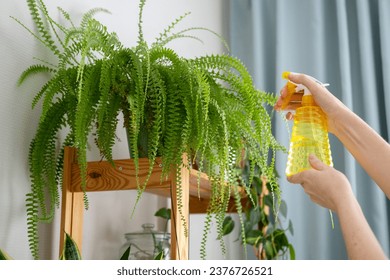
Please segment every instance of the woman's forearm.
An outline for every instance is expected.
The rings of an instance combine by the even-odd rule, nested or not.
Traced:
[[[337,212],[339,218],[342,231],[345,242],[348,258],[354,260],[374,260],[387,259],[380,245],[367,222],[358,203],[352,195],[349,200],[341,205]]]
[[[378,185],[381,188],[388,198],[390,198],[390,145],[376,132],[358,116],[349,110],[346,110],[340,115],[341,121],[335,120],[333,125],[335,130],[334,133],[339,139],[366,171],[369,175]]]

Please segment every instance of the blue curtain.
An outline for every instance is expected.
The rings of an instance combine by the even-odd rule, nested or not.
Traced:
[[[282,71],[290,71],[307,73],[323,82],[330,82],[329,90],[361,117],[388,141],[390,128],[390,1],[386,0],[230,0],[230,42],[232,53],[244,62],[253,75],[257,87],[263,91],[278,93],[285,82],[281,77]],[[286,182],[284,174],[287,158],[284,153],[277,156],[277,166],[281,179],[282,196],[288,206],[288,215],[294,225],[294,234],[290,237],[296,251],[296,259],[346,259],[347,257],[337,217],[335,217],[335,229],[332,229],[328,210],[312,203],[300,187]],[[349,153],[332,134],[330,138],[333,158],[335,168],[345,173],[352,185],[356,196],[370,225],[388,256],[389,248],[390,209],[388,200],[381,191]],[[289,128],[291,124],[285,122],[282,115],[276,115],[274,128],[277,139],[287,147],[289,143]]]

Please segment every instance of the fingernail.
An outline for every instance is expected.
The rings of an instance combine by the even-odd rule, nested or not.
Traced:
[[[288,79],[289,75],[291,72],[287,71],[284,71],[282,74],[282,78],[284,79]]]

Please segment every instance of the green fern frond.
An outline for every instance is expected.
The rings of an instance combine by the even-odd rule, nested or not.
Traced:
[[[105,116],[109,110],[110,101],[110,97],[115,95],[110,94],[112,85],[112,77],[116,75],[116,67],[114,67],[111,60],[103,60],[101,66],[100,72],[99,89],[100,94],[97,113],[97,121],[100,125],[104,123]]]
[[[45,118],[40,121],[37,133],[30,148],[30,167],[31,173],[34,179],[33,184],[34,191],[37,195],[41,212],[41,220],[51,220],[52,216],[52,211],[47,212],[46,209],[47,204],[45,197],[46,193],[45,188],[47,188],[52,197],[50,198],[51,205],[56,204],[56,198],[57,186],[55,182],[55,169],[56,165],[55,160],[55,151],[56,137],[57,133],[62,126],[65,125],[65,121],[64,116],[65,116],[67,108],[64,100],[54,103],[47,113]],[[46,133],[49,133],[50,137],[48,137]],[[48,207],[52,210],[52,205]]]
[[[77,79],[79,82],[79,95],[81,94],[81,90],[83,87],[82,81],[87,58],[92,58],[96,63],[96,59],[94,57],[94,52],[101,52],[109,57],[113,52],[116,48],[120,48],[120,45],[115,34],[113,33],[108,33],[106,27],[96,20],[92,19],[89,19],[88,23],[83,32],[83,37],[81,38],[80,55],[81,57],[79,62],[78,69]]]
[[[82,30],[86,29],[89,24],[91,20],[93,20],[95,15],[102,12],[103,13],[110,14],[112,13],[108,10],[103,8],[97,7],[99,8],[95,8],[91,9],[85,13],[84,13],[82,18],[81,20],[80,27]]]
[[[27,0],[27,4],[29,8],[33,21],[38,30],[38,34],[34,34],[26,27],[22,24],[29,32],[41,42],[50,50],[57,56],[59,56],[60,52],[56,44],[44,22],[48,20],[48,13],[44,4],[41,0]]]
[[[18,80],[18,85],[20,85],[28,78],[34,75],[42,73],[55,73],[56,71],[56,70],[50,67],[43,65],[37,64],[39,65],[34,65],[30,66],[25,70],[23,71]]]
[[[28,194],[26,202],[28,226],[30,248],[35,259],[38,257],[38,236],[36,232],[38,222],[51,222],[54,216],[54,209],[59,206],[58,177],[58,165],[55,153],[56,149],[57,133],[65,124],[65,117],[68,108],[66,99],[62,99],[52,105],[48,111],[45,118],[40,120],[37,132],[30,146],[29,159],[32,187],[32,192]],[[47,201],[47,196],[50,199]],[[47,132],[50,136],[48,138]]]
[[[170,42],[177,39],[184,38],[192,39],[197,41],[203,44],[204,44],[204,41],[198,37],[194,36],[195,35],[179,34],[174,34],[161,43],[161,45],[166,45]]]
[[[70,23],[73,28],[75,26],[73,22],[69,13],[62,8],[61,7],[57,7],[57,8],[60,13],[64,18],[65,19]]]
[[[171,23],[168,27],[164,29],[162,33],[159,34],[159,38],[158,36],[155,40],[155,42],[152,46],[152,47],[157,46],[164,46],[166,43],[163,42],[171,41],[167,39],[171,36],[170,34],[181,21],[189,15],[190,15],[190,12],[188,12],[183,15],[179,17],[173,21]]]
[[[99,83],[95,83],[100,80],[100,72],[101,62],[94,67],[87,67],[82,80],[79,81],[79,86],[82,85],[82,86],[78,95],[78,101],[75,118],[75,143],[77,150],[78,161],[80,168],[82,188],[85,191],[86,183],[87,157],[86,158],[88,136],[92,129],[93,124],[96,117],[96,108],[98,104],[99,96]],[[87,200],[85,207],[88,208]]]
[[[121,65],[122,70],[131,73],[132,80],[120,81],[133,86],[134,85],[134,91],[136,98],[137,96],[136,104],[138,111],[138,115],[135,122],[139,125],[141,121],[144,117],[145,111],[144,111],[147,94],[148,83],[150,70],[150,61],[147,57],[146,62],[141,60],[133,50],[129,49],[125,49],[119,53],[118,60],[118,64]],[[122,66],[122,57],[126,57],[126,64]],[[144,73],[146,73],[146,78],[144,77]]]
[[[51,106],[53,102],[54,97],[59,94],[60,94],[63,87],[61,77],[61,75],[57,75],[51,79],[44,88],[44,92],[39,92],[36,97],[38,97],[44,95],[44,97],[42,105],[42,109],[41,118],[42,120],[46,118],[46,115]],[[36,100],[33,101],[36,102]]]
[[[200,246],[200,258],[203,260],[205,260],[207,256],[207,252],[206,248],[208,239],[210,233],[212,222],[212,215],[210,210],[208,210],[206,215],[205,217],[203,230],[201,243]]]
[[[165,45],[171,41],[172,41],[178,38],[191,38],[203,43],[203,39],[202,41],[199,37],[192,35],[188,35],[187,33],[194,31],[205,31],[210,33],[216,36],[220,41],[229,53],[231,51],[227,42],[221,35],[214,31],[210,29],[202,27],[192,27],[180,31],[169,36],[165,37],[165,39],[160,41],[160,45]]]
[[[176,179],[176,190],[177,194],[176,201],[178,208],[180,218],[184,232],[184,236],[188,238],[188,226],[186,218],[182,210],[184,206],[183,201],[183,188],[181,180],[181,174],[182,172],[186,172],[186,170],[184,171],[180,170],[185,166],[182,166],[176,165],[176,175],[175,173]]]
[[[74,67],[78,65],[78,62],[76,58],[78,57],[80,53],[82,48],[82,44],[78,41],[74,41],[72,44],[67,46],[64,50],[59,56],[58,68],[62,69],[66,69],[69,67]]]
[[[57,29],[62,32],[66,34],[66,28],[62,25],[53,20],[50,16],[46,7],[42,0],[39,0],[38,6],[42,13],[46,21],[49,25],[50,27],[50,31],[54,34],[56,41],[54,41],[54,38],[52,39],[53,45],[60,44],[62,48],[65,48],[63,41],[57,30]],[[58,48],[58,52],[53,52],[58,55],[61,52]],[[49,31],[49,27],[45,27],[46,30]]]
[[[158,152],[159,147],[160,139],[162,135],[162,124],[164,116],[164,107],[163,100],[166,100],[166,94],[167,96],[165,85],[162,80],[160,74],[157,69],[153,67],[151,72],[149,86],[150,90],[148,90],[148,99],[150,106],[150,111],[145,112],[145,119],[144,126],[149,127],[148,142],[148,157],[151,162],[154,162]],[[143,106],[145,104],[140,104]]]
[[[116,138],[116,131],[119,119],[116,117],[119,113],[122,100],[116,96],[112,96],[105,109],[105,113],[101,113],[102,122],[98,122],[97,135],[97,139],[98,147],[100,151],[104,156],[107,160],[113,164],[112,151],[112,147],[114,146]],[[100,112],[98,109],[98,116]]]
[[[83,36],[84,29],[82,29],[78,27],[73,27],[69,29],[68,29],[66,33],[65,34],[64,43],[67,48],[71,42],[79,42]]]
[[[165,111],[165,128],[162,151],[163,156],[163,170],[164,174],[168,174],[169,170],[170,163],[178,163],[179,158],[181,158],[182,142],[181,136],[182,127],[181,110],[183,110],[181,104],[181,100],[179,95],[172,93],[167,99]]]
[[[241,239],[243,244],[244,252],[244,256],[247,256],[247,248],[246,243],[247,245],[245,230],[245,225],[243,217],[243,210],[241,200],[241,196],[239,192],[238,187],[234,187],[233,190],[233,196],[235,203],[235,205],[240,222],[241,228],[240,226],[240,231]]]
[[[208,32],[214,35],[218,38],[225,48],[226,48],[227,52],[230,52],[230,48],[227,42],[223,36],[222,36],[218,33],[208,28],[200,27],[193,27],[184,30],[178,33],[182,33],[194,30],[199,30]]]
[[[56,170],[55,175],[57,186],[60,186],[62,190],[63,176],[64,156],[65,151],[65,147],[70,147],[74,146],[74,136],[71,131],[65,138],[56,160]],[[59,205],[60,197],[56,197],[58,202],[56,206],[59,208],[60,204]]]
[[[138,40],[137,45],[144,45],[145,42],[143,32],[143,12],[146,2],[146,0],[140,0],[139,5],[139,11],[138,16],[139,14],[138,21]]]
[[[38,202],[36,196],[34,192],[33,192],[26,194],[26,202],[27,224],[27,231],[30,250],[34,259],[38,259],[39,257],[39,250],[38,246],[39,242],[38,231],[38,206],[39,208]]]

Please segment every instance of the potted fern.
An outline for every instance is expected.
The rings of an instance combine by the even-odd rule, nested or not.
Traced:
[[[128,47],[121,43],[115,33],[109,32],[107,27],[93,17],[98,12],[108,12],[104,9],[96,8],[85,13],[79,25],[75,25],[67,12],[60,8],[65,24],[54,21],[42,0],[26,0],[37,32],[32,31],[19,21],[14,19],[51,51],[57,61],[56,65],[41,60],[24,71],[19,80],[19,84],[39,73],[49,73],[51,77],[34,96],[33,105],[42,104],[42,112],[36,134],[31,143],[29,154],[29,165],[32,179],[31,192],[27,194],[28,229],[30,246],[34,258],[38,258],[38,239],[37,226],[39,222],[50,222],[59,203],[59,186],[61,181],[63,150],[66,145],[76,147],[84,187],[86,181],[87,149],[89,136],[95,134],[95,143],[104,157],[112,162],[112,148],[115,142],[119,113],[124,115],[123,126],[127,129],[129,149],[136,165],[140,157],[148,157],[151,168],[157,155],[161,157],[165,175],[175,166],[191,166],[196,159],[199,170],[208,174],[212,183],[212,196],[206,223],[207,230],[213,216],[217,219],[222,237],[222,226],[229,197],[234,194],[240,212],[240,197],[237,190],[240,176],[235,170],[243,150],[251,162],[249,180],[253,177],[254,165],[258,166],[265,175],[273,191],[279,187],[273,171],[276,150],[285,150],[275,139],[271,130],[271,119],[267,110],[276,100],[275,96],[256,89],[246,68],[238,59],[226,54],[203,56],[191,59],[181,57],[166,44],[177,38],[193,37],[190,32],[196,28],[191,28],[175,32],[176,25],[188,15],[180,17],[164,30],[154,43],[148,44],[143,37],[142,18],[145,0],[140,0],[138,41],[136,46]],[[64,139],[59,138],[58,132],[66,127],[68,132]],[[188,153],[189,162],[182,162],[182,153]],[[139,186],[138,198],[142,193],[142,186]],[[62,143],[58,154],[57,143]]]

